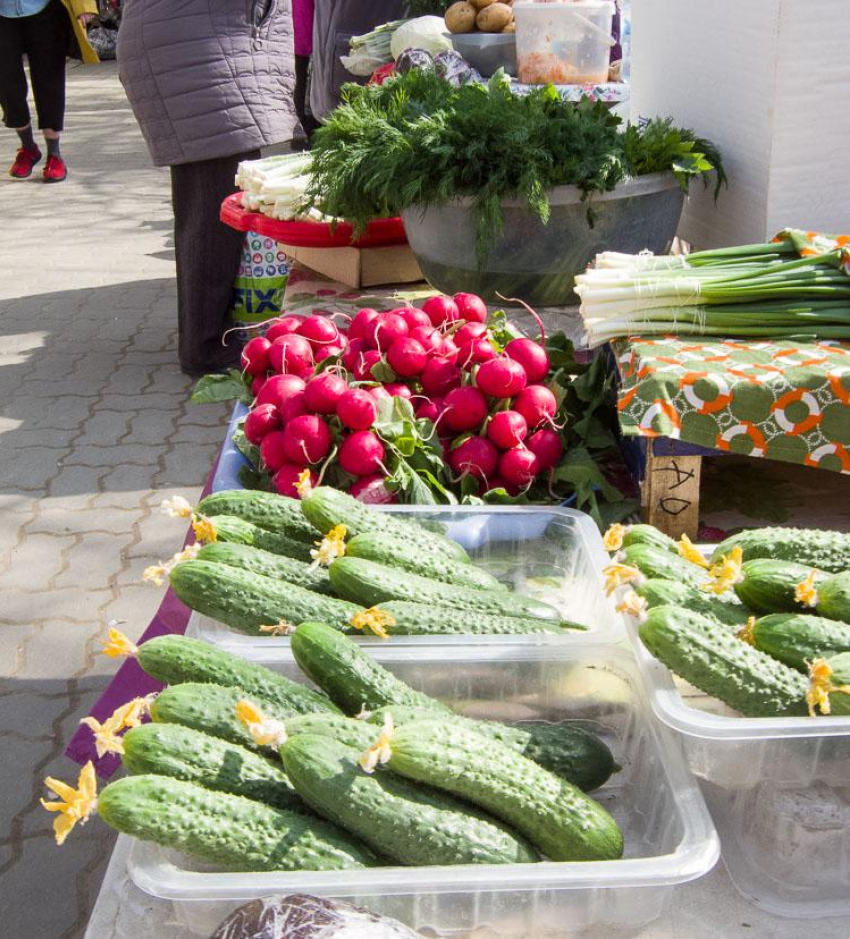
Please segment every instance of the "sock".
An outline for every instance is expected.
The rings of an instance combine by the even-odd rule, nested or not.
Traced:
[[[60,150],[60,141],[58,137],[56,138],[52,138],[46,139],[47,151],[49,156],[61,157]]]
[[[32,151],[37,149],[31,124],[27,127],[17,131],[22,147]]]

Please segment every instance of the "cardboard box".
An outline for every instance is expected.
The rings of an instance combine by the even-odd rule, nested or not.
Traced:
[[[419,282],[424,278],[414,254],[408,245],[367,248],[341,247],[335,248],[308,248],[282,245],[281,249],[292,259],[332,280],[355,288]]]
[[[845,164],[850,138],[850,109],[842,94],[850,85],[850,5],[844,0],[636,0],[632,5],[631,121],[664,115],[714,141],[721,148],[730,182],[715,206],[711,192],[694,185],[680,225],[679,236],[699,248],[766,241],[784,226],[842,234],[850,231],[850,175]]]

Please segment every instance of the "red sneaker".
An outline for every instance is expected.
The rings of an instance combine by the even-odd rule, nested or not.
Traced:
[[[54,155],[48,155],[48,159],[43,171],[43,178],[44,182],[51,183],[59,182],[65,180],[67,176],[67,169],[63,159]]]
[[[41,159],[42,155],[40,150],[36,147],[35,149],[20,148],[17,152],[15,160],[9,172],[12,177],[22,179],[28,178],[32,173],[33,168]]]

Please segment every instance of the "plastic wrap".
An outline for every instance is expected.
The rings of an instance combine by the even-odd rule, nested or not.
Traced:
[[[382,917],[348,903],[305,894],[294,894],[281,898],[259,899],[238,908],[223,921],[212,935],[210,939],[421,939],[420,935],[396,920]]]

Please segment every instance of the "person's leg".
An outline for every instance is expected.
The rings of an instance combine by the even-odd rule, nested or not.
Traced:
[[[178,303],[178,358],[182,371],[193,375],[224,370],[238,365],[238,352],[233,342],[227,347],[222,345],[222,335],[228,326],[233,284],[238,270],[245,235],[222,223],[219,218],[221,204],[225,197],[237,190],[233,181],[239,161],[259,158],[259,150],[224,158],[171,166],[172,200],[175,222],[174,230]]]
[[[306,135],[308,144],[313,133],[320,124],[313,116],[307,112],[307,99],[309,56],[295,55],[294,60],[295,72],[294,105],[297,116]]]
[[[42,156],[34,140],[27,101],[28,86],[23,63],[24,49],[24,32],[21,26],[21,18],[0,17],[0,108],[3,114],[3,123],[16,131],[20,140],[20,151],[9,173],[18,178],[25,178],[31,174],[32,168]]]

